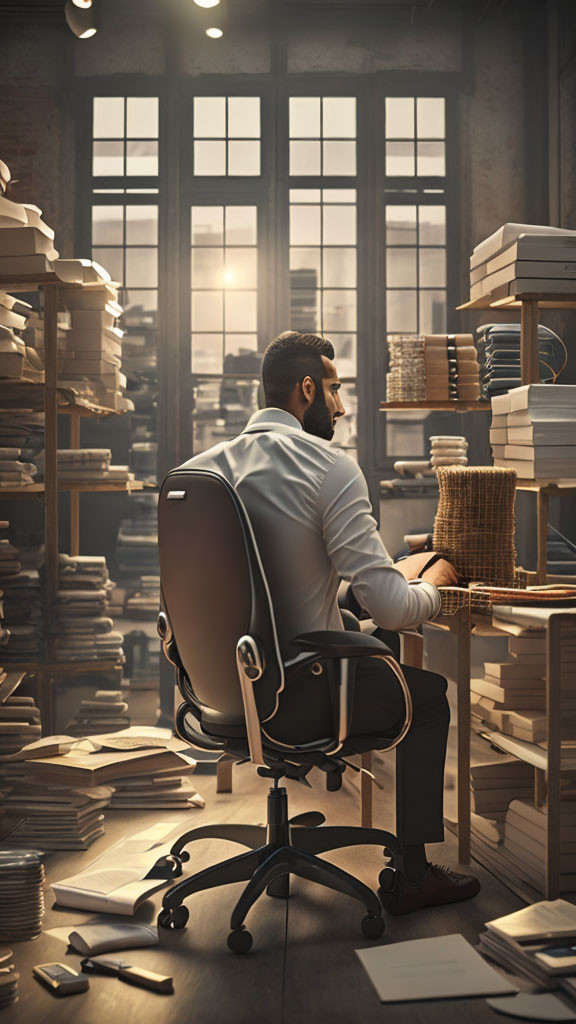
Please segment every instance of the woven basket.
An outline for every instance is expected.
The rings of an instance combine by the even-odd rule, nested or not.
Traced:
[[[438,466],[439,502],[434,526],[433,549],[447,558],[455,568],[462,585],[477,582],[502,586],[514,586],[516,557],[514,542],[514,507],[516,474],[513,470],[489,467]]]

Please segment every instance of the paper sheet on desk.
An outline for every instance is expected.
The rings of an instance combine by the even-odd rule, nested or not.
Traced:
[[[461,934],[451,935],[402,942],[355,950],[369,976],[382,1002],[404,1002],[434,999],[460,998],[515,993],[519,990],[507,981],[481,957]]]

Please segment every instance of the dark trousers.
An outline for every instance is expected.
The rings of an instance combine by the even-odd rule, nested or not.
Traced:
[[[402,667],[412,699],[413,715],[410,730],[396,750],[396,832],[402,845],[439,842],[444,840],[443,817],[444,770],[450,713],[446,695],[447,683],[441,675],[407,666]],[[393,672],[382,660],[362,657],[356,661],[354,701],[350,738],[342,752],[343,756],[386,747],[385,740],[398,733],[404,716],[404,701],[400,687]],[[312,741],[328,734],[332,717],[328,689],[321,676],[304,675],[301,680],[294,680],[283,693],[278,714],[274,718],[274,735],[298,736],[300,742]],[[379,630],[375,633],[397,653],[397,637]],[[357,621],[348,612],[344,617],[346,628],[360,628]]]

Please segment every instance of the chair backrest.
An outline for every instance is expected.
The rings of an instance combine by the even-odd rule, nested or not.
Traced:
[[[242,636],[249,635],[257,640],[264,670],[254,689],[260,721],[274,714],[284,681],[283,666],[277,639],[270,593],[249,519],[241,499],[227,480],[215,472],[191,468],[171,470],[164,481],[159,495],[158,518],[159,557],[163,605],[190,688],[198,706],[229,715],[243,715],[243,706],[236,659],[236,645]]]

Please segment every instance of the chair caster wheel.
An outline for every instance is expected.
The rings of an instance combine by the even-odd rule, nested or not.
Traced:
[[[386,867],[379,873],[378,880],[378,885],[380,889],[390,893],[391,896],[395,890],[396,882],[396,871],[390,867]]]
[[[190,858],[190,854],[188,851],[184,850],[178,854],[178,857],[181,863],[189,862]]]
[[[385,929],[385,924],[382,918],[368,915],[362,919],[361,924],[362,931],[365,937],[372,940],[375,940],[381,937]]]
[[[247,953],[251,949],[253,942],[252,935],[242,927],[242,928],[233,931],[228,935],[227,944],[229,949],[236,953],[243,954]]]
[[[160,913],[158,917],[158,925],[166,929],[173,930],[180,930],[184,929],[189,917],[189,910],[184,906],[180,906],[175,908],[164,908]]]

